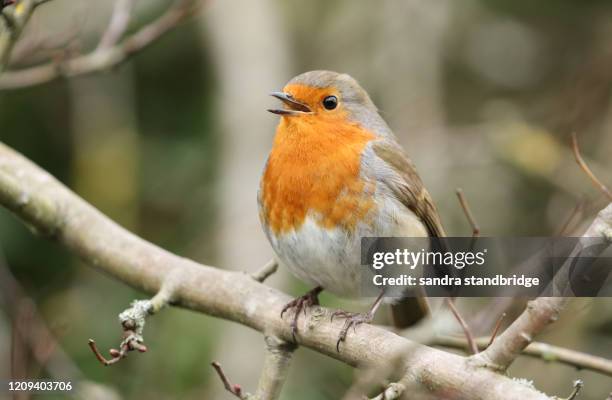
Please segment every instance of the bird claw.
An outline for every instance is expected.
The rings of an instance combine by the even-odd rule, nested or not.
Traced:
[[[371,323],[373,319],[373,315],[371,312],[365,313],[356,313],[339,310],[332,313],[331,318],[331,322],[336,317],[346,318],[344,325],[340,332],[336,345],[337,352],[340,352],[340,343],[345,341],[349,330],[352,326],[355,333],[357,326],[363,324],[367,324]]]
[[[295,309],[295,313],[290,326],[292,333],[293,341],[296,342],[296,335],[298,331],[298,317],[302,311],[306,317],[306,309],[314,305],[319,305],[318,295],[322,289],[316,288],[299,297],[286,304],[283,308],[280,315],[282,319],[285,312],[291,309]]]

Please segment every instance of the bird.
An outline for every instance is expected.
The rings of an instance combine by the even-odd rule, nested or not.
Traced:
[[[295,341],[298,330],[298,318],[301,312],[319,303],[318,295],[324,290],[345,298],[359,297],[362,289],[361,274],[361,237],[444,237],[445,233],[437,210],[416,169],[367,93],[354,78],[345,73],[319,70],[302,73],[290,80],[281,91],[271,93],[284,107],[267,110],[280,118],[269,154],[262,173],[257,197],[260,222],[279,263],[287,268],[299,279],[313,286],[312,290],[290,302],[282,309],[280,317],[289,311],[295,312],[290,326]],[[417,321],[426,311],[424,299],[417,297],[405,297],[391,306],[396,326],[405,327]],[[335,347],[340,351],[340,342],[345,342],[349,328],[371,322],[384,297],[382,291],[367,313],[355,313],[339,310],[331,316],[346,318]]]

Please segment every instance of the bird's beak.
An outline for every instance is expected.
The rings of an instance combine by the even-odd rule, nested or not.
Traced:
[[[312,113],[311,109],[306,105],[302,103],[295,100],[292,95],[284,92],[271,92],[270,95],[282,101],[287,107],[283,109],[268,109],[268,111],[275,114],[284,115],[293,115],[308,114]]]

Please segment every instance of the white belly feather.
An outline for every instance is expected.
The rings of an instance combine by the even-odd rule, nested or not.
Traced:
[[[317,224],[318,217],[310,214],[298,229],[290,231],[276,237],[272,234],[268,235],[280,262],[300,279],[314,286],[320,286],[330,292],[343,297],[359,297],[362,291],[361,273],[363,268],[361,262],[361,237],[427,237],[427,230],[420,220],[413,213],[391,196],[384,196],[382,200],[377,202],[373,218],[369,219],[370,223],[359,223],[352,234],[341,228],[327,229]]]

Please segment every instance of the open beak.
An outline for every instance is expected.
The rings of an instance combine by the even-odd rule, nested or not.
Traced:
[[[268,109],[268,111],[275,114],[284,115],[291,115],[308,114],[312,113],[311,109],[306,105],[302,103],[295,100],[292,95],[284,92],[271,92],[270,95],[280,100],[285,104],[286,108],[282,109]]]

